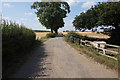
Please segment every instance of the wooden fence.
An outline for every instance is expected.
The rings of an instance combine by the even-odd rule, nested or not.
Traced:
[[[82,45],[89,47],[93,47],[98,50],[98,54],[111,58],[115,60],[118,60],[117,55],[119,55],[119,52],[120,46],[108,44],[105,43],[107,42],[101,41],[102,42],[98,41],[94,41],[82,40],[78,38],[73,38],[72,42],[74,43],[78,43],[79,45],[84,46]],[[110,50],[113,49],[115,50]],[[92,45],[92,43],[93,43],[93,44]],[[96,45],[93,45],[94,44]],[[101,48],[101,46],[102,46],[102,47]],[[109,49],[109,47],[110,47],[110,48]],[[111,54],[112,54],[112,55],[111,56]],[[115,56],[116,56],[116,57],[115,58]]]

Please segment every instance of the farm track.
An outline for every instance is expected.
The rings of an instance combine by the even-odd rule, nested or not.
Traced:
[[[65,42],[64,41],[62,37],[56,37],[58,38],[53,38],[48,40],[42,44],[42,45],[37,48],[34,54],[21,68],[12,78],[117,78],[118,76],[116,72],[114,72],[110,69],[106,69],[105,66],[102,65],[97,63],[92,60],[88,59],[85,55],[79,54],[78,51],[77,51],[72,48]]]

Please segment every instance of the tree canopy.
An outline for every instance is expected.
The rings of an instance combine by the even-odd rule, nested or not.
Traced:
[[[120,31],[120,2],[99,2],[98,4],[93,6],[84,13],[83,11],[79,16],[76,16],[74,22],[73,20],[73,25],[74,25],[76,29],[81,30],[91,29],[96,28],[99,26],[103,26],[104,29],[104,26],[112,26],[112,31],[110,31],[111,33],[111,38],[113,37],[117,39],[118,39],[118,36],[117,35]],[[119,39],[120,41],[120,36]]]
[[[120,2],[113,2],[115,3],[111,2],[101,2],[103,3],[99,3],[93,7],[92,7],[84,13],[83,11],[79,16],[76,16],[74,21],[73,22],[73,26],[74,24],[75,28],[80,30],[81,29],[92,29],[92,28],[104,25],[105,26],[111,26],[115,27],[115,29],[119,28],[120,24]]]
[[[71,12],[70,11],[70,7],[67,2],[34,2],[32,6],[31,7],[32,9],[36,9],[38,11],[36,12],[35,12],[38,18],[39,18],[39,22],[48,29],[51,29],[51,32],[53,32],[53,29],[57,34],[57,30],[62,27],[64,27],[64,22],[63,18],[67,17],[67,13]]]

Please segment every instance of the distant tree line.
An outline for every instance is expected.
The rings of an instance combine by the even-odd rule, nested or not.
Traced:
[[[64,31],[62,32],[71,32],[68,30]]]
[[[39,32],[49,32],[51,31],[41,30],[34,30],[32,31]]]

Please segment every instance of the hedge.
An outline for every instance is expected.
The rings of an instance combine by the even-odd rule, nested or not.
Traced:
[[[106,39],[102,39],[89,37],[87,36],[83,36],[77,33],[73,32],[67,32],[69,33],[65,36],[66,38],[66,40],[72,41],[74,37],[75,38],[78,38],[83,40],[94,41],[108,41]]]
[[[9,22],[4,20],[1,22],[2,26],[2,60],[3,66],[2,64],[3,71],[9,66],[10,68],[11,64],[9,63],[11,63],[15,60],[16,56],[21,56],[25,54],[25,51],[31,47],[32,47],[33,43],[34,45],[36,35],[35,34],[33,30],[27,28],[22,25],[20,25],[16,23],[14,23],[10,21]]]

